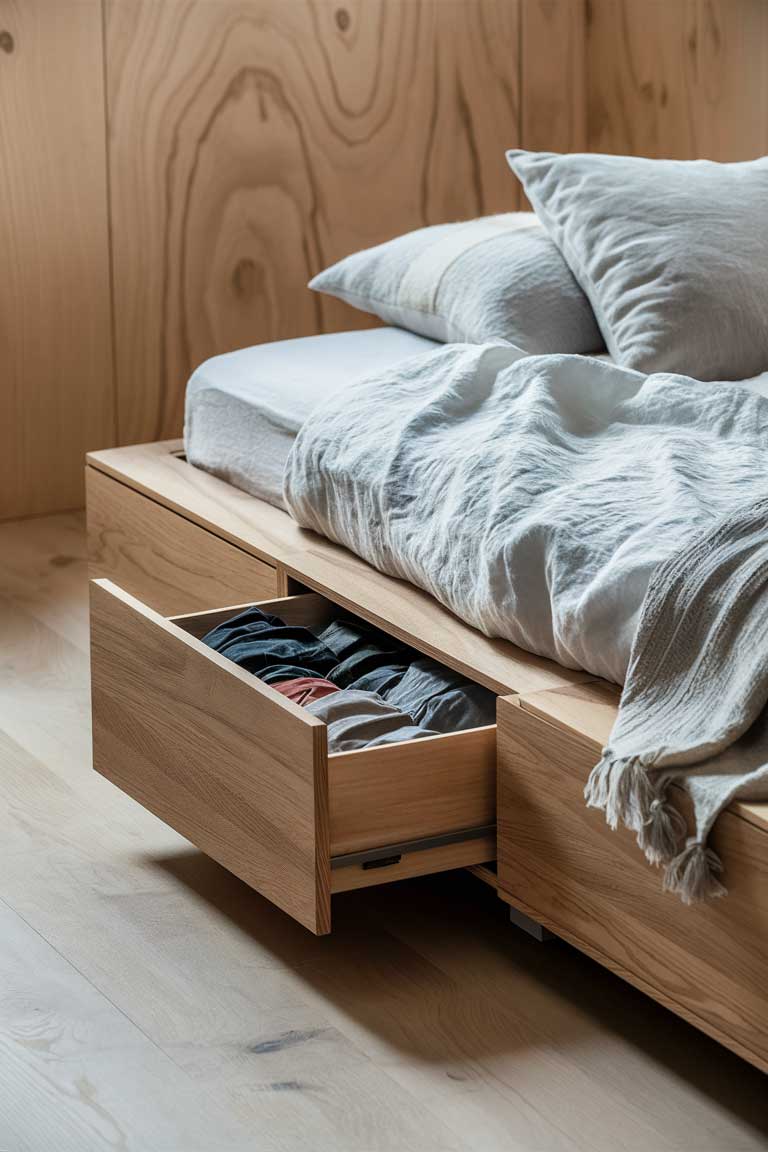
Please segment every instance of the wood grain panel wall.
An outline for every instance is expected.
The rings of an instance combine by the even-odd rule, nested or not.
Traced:
[[[582,151],[587,147],[586,78],[585,65],[587,0],[521,0],[521,60],[520,67],[521,119],[520,132],[521,146],[531,150],[567,151]]]
[[[373,323],[371,319],[304,288],[314,271],[349,252],[419,225],[522,206],[521,195],[504,162],[504,148],[581,149],[728,160],[768,153],[768,0],[0,0],[0,408],[0,518],[66,508],[81,503],[81,460],[85,449],[175,435],[181,430],[184,385],[191,368],[205,357],[246,344]]]
[[[587,0],[587,86],[588,150],[687,159],[702,157],[723,161],[743,160],[768,153],[768,2],[764,0]]]
[[[180,432],[184,385],[191,368],[209,355],[245,344],[371,323],[350,308],[307,292],[306,281],[323,266],[351,251],[423,224],[514,208],[518,197],[502,153],[519,139],[519,0],[171,0],[107,0],[107,48],[119,429],[122,442],[148,441]]]
[[[0,0],[0,368],[0,519],[80,506],[81,501],[84,451],[115,442],[110,312],[101,0]]]

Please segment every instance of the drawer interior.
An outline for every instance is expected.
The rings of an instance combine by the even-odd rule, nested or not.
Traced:
[[[240,612],[255,605],[265,612],[277,615],[287,624],[309,628],[314,631],[320,630],[342,615],[350,616],[320,594],[308,593],[266,601],[251,601],[218,609],[169,617],[169,621],[190,635],[199,639]]]
[[[484,861],[495,857],[495,726],[350,752],[328,754],[325,724],[202,643],[200,637],[250,604],[164,618],[107,581],[95,581],[91,592],[94,713],[94,766],[184,835],[317,933],[330,930],[330,892]],[[318,630],[344,612],[322,596],[311,593],[258,604],[287,622]]]

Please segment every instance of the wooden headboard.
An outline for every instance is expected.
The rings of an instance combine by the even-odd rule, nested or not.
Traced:
[[[181,430],[184,382],[193,366],[207,356],[242,345],[373,322],[350,309],[306,291],[311,274],[351,251],[421,225],[524,206],[504,159],[505,148],[585,149],[732,160],[768,152],[768,0],[23,0],[0,0],[0,97],[5,123],[0,139],[0,327],[4,377],[0,395],[0,518],[75,506],[81,502],[81,464],[84,450],[175,435]]]

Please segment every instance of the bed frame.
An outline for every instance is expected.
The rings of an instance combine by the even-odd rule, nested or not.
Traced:
[[[480,635],[416,588],[375,571],[351,553],[299,528],[286,514],[186,464],[179,441],[93,452],[86,468],[92,585],[92,647],[94,767],[316,934],[330,931],[332,893],[451,868],[472,867],[515,911],[514,919],[542,927],[570,942],[763,1070],[768,1070],[768,805],[734,803],[718,822],[713,843],[724,859],[729,896],[718,902],[689,909],[661,890],[660,877],[646,862],[628,831],[610,832],[601,814],[585,809],[581,790],[616,717],[617,688]],[[359,752],[329,755],[324,725],[202,644],[199,638],[238,604],[262,602],[297,623],[315,625],[349,611],[498,693],[497,726]]]

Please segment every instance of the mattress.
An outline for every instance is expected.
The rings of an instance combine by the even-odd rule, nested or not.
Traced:
[[[187,385],[184,436],[188,462],[271,504],[281,507],[284,465],[298,431],[319,401],[359,379],[438,346],[433,341],[401,329],[391,327],[321,335],[263,344],[214,357],[197,368]]]
[[[402,329],[388,327],[329,334],[256,345],[209,359],[194,372],[187,386],[185,420],[185,452],[190,463],[275,506],[283,507],[282,491],[285,463],[297,433],[318,402],[334,392],[378,371],[383,371],[408,358],[439,346],[436,342]],[[701,384],[705,388],[742,386],[768,397],[768,372],[747,381]]]

